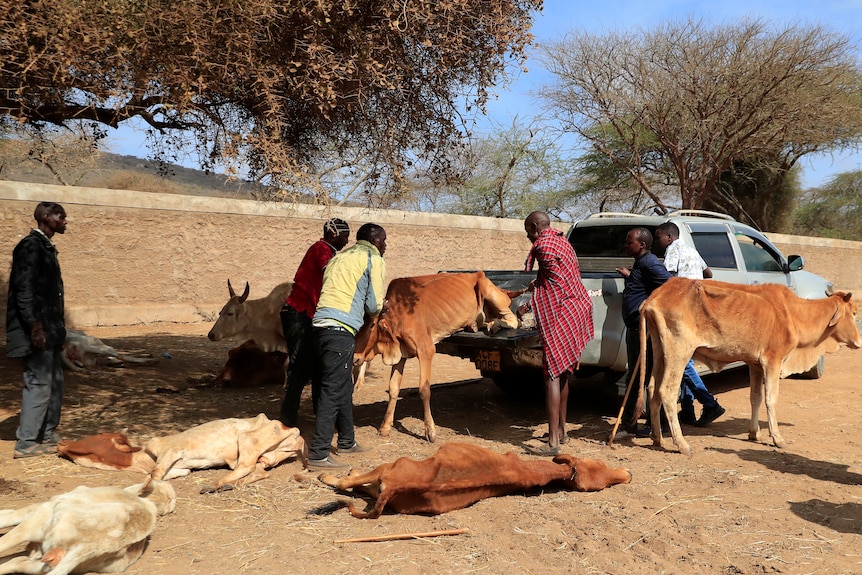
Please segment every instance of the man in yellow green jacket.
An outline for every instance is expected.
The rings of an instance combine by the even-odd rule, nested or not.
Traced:
[[[328,263],[324,272],[321,294],[312,322],[321,371],[321,386],[313,436],[309,453],[309,467],[313,469],[326,469],[348,467],[329,454],[334,433],[338,432],[337,449],[338,454],[367,451],[355,441],[353,418],[353,389],[352,368],[356,334],[363,324],[367,315],[376,316],[381,310],[385,294],[385,263],[382,257],[386,249],[386,232],[381,226],[367,222],[357,231],[357,243],[334,256]]]

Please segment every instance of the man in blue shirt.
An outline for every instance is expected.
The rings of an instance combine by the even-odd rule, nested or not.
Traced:
[[[639,307],[657,288],[665,283],[671,276],[659,259],[650,251],[653,241],[652,233],[647,228],[639,227],[629,231],[626,238],[625,248],[627,255],[636,259],[631,267],[616,269],[625,279],[622,307],[623,318],[626,328],[626,338],[628,371],[626,375],[626,382],[630,381],[639,356],[640,342],[639,322],[640,314]],[[644,436],[651,434],[649,427],[638,431],[636,422],[640,415],[634,413],[637,401],[637,392],[633,389],[629,396],[623,411],[621,427],[626,433]],[[648,344],[644,382],[648,382],[652,369],[652,346]]]

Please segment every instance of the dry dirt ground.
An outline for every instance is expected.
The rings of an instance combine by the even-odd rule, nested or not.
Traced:
[[[591,494],[550,491],[519,494],[479,502],[472,507],[435,517],[386,515],[377,520],[354,519],[343,509],[326,517],[306,516],[306,511],[337,497],[296,462],[283,463],[268,480],[217,495],[200,495],[198,490],[225,470],[206,470],[172,481],[178,494],[177,512],[160,519],[145,553],[127,574],[173,574],[301,573],[306,574],[571,573],[862,574],[862,393],[858,382],[862,353],[845,350],[827,358],[827,373],[821,381],[782,380],[778,417],[789,446],[781,451],[764,442],[747,441],[748,398],[747,373],[742,368],[706,378],[728,413],[708,429],[684,428],[695,452],[692,457],[652,447],[649,439],[621,440],[613,450],[604,444],[619,405],[585,385],[572,390],[566,451],[631,469],[634,482]],[[228,345],[209,342],[203,335],[207,326],[180,326],[162,334],[166,328],[93,329],[89,331],[119,349],[151,353],[160,360],[153,366],[104,367],[97,373],[68,373],[61,433],[70,438],[125,428],[137,442],[222,417],[276,416],[280,402],[281,388],[231,389],[206,385],[223,362]],[[477,444],[499,452],[518,450],[524,441],[536,441],[546,430],[542,400],[512,399],[478,376],[470,362],[439,355],[435,360],[432,406],[441,443],[453,440]],[[4,358],[0,362],[0,508],[16,508],[83,485],[127,485],[140,481],[141,475],[82,469],[58,457],[11,459],[20,399],[20,366]],[[344,457],[362,471],[404,455],[423,459],[438,448],[422,439],[421,403],[414,389],[402,390],[392,434],[387,440],[375,434],[385,409],[387,369],[374,361],[367,386],[357,394],[355,412],[358,440],[375,447],[373,452]],[[463,535],[370,543],[340,543],[343,538],[468,528]],[[304,436],[308,437],[312,421],[307,398],[302,411]],[[416,361],[407,365],[408,388],[416,388]]]

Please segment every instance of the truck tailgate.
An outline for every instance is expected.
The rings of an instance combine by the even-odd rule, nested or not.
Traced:
[[[436,348],[439,353],[458,355],[457,350],[459,345],[466,344],[471,348],[528,348],[541,346],[541,341],[538,331],[534,329],[503,329],[492,335],[481,332],[472,332],[460,331],[453,334],[437,344]]]

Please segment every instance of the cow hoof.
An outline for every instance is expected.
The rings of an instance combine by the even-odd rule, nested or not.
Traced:
[[[338,482],[338,478],[333,475],[326,473],[322,473],[318,476],[318,480],[326,485],[331,487],[335,487]]]
[[[782,449],[787,447],[787,442],[780,437],[773,437],[773,442],[776,448],[782,448]]]
[[[379,436],[384,437],[388,437],[390,433],[391,429],[392,428],[385,428],[381,427],[378,431]]]
[[[759,441],[759,436],[758,432],[749,432],[749,440],[751,441],[755,441],[755,442]]]
[[[202,487],[200,491],[200,494],[209,494],[214,493],[218,490],[213,486],[208,485],[203,487]]]
[[[425,438],[431,443],[435,443],[436,439],[436,428],[426,428]]]

